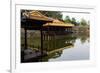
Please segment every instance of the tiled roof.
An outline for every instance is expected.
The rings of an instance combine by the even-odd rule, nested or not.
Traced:
[[[37,20],[50,21],[52,21],[52,19],[46,16],[45,16],[38,11],[33,11],[35,10],[32,11],[23,13],[23,16],[24,14],[27,18]]]
[[[47,23],[42,26],[56,26],[67,27],[71,27],[75,25],[70,23],[65,23],[57,19],[55,19],[55,21],[54,19],[52,23]]]

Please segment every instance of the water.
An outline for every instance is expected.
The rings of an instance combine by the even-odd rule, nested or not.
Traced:
[[[87,33],[69,33],[65,35],[58,35],[52,36],[52,35],[43,40],[43,48],[42,50],[47,52],[48,54],[48,55],[40,57],[38,57],[34,59],[35,58],[30,59],[29,63],[30,62],[47,62],[51,61],[49,62],[56,61],[67,61],[71,60],[69,61],[74,60],[88,60],[89,58],[90,51],[89,47],[90,49],[89,45],[90,47],[89,40],[89,34]],[[35,47],[36,48],[38,47],[39,50],[41,46],[40,43],[40,39],[39,41],[40,36],[39,38],[38,36],[36,40],[36,36],[32,37],[34,38],[28,39],[30,40],[28,44],[30,47],[33,47],[33,52]],[[39,46],[36,45],[38,44]],[[35,40],[32,40],[33,39]]]
[[[54,58],[49,59],[49,61],[59,61],[72,60],[82,60],[89,59],[89,42],[87,40],[83,45],[80,40],[81,39],[76,39],[76,40],[73,47],[67,49],[65,48],[62,52],[61,56],[53,59]]]
[[[57,51],[53,53],[52,53],[46,57],[44,57],[44,59],[41,59],[45,61],[45,59],[47,59],[46,61],[60,61],[75,60],[88,60],[89,58],[89,51],[90,53],[89,48],[89,35],[85,33],[78,34],[80,33],[76,34],[73,33],[66,35],[62,38],[61,39],[60,37],[61,41],[59,39],[55,40],[56,43],[54,47],[57,47],[54,49],[57,49],[60,51]],[[51,45],[50,46],[55,44],[53,43],[51,44],[50,42]],[[61,48],[63,50],[60,50],[58,49]],[[50,47],[49,49],[51,49]]]

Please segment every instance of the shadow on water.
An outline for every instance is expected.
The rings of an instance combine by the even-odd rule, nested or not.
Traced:
[[[24,45],[25,47],[24,42],[24,37],[22,34],[21,39],[21,61],[22,63],[33,62],[48,62],[50,58],[51,59],[55,59],[59,57],[61,57],[62,53],[63,53],[64,49],[69,49],[74,47],[74,45],[78,39],[82,42],[80,43],[83,44],[86,42],[87,39],[89,43],[89,34],[87,33],[82,32],[84,33],[69,33],[59,34],[54,31],[51,31],[51,33],[45,32],[44,30],[43,35],[44,33],[43,38],[43,48],[41,51],[41,38],[40,38],[41,36],[39,31],[28,31],[28,39],[27,37],[28,41],[28,49],[26,50],[24,50]],[[42,54],[41,52],[42,50]]]

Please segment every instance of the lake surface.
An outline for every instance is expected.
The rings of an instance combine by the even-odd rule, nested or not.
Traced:
[[[71,60],[69,61],[74,60],[88,60],[90,56],[89,57],[90,51],[89,34],[87,33],[69,33],[65,35],[61,35],[49,36],[49,40],[48,38],[43,40],[43,47],[42,51],[46,51],[48,54],[48,55],[40,57],[30,59],[29,62],[47,62],[51,61],[49,62],[56,61],[67,61]],[[36,48],[38,47],[39,50],[41,46],[40,38],[39,36],[37,37],[35,36],[37,35],[33,36],[33,38],[30,38],[28,41],[28,45],[31,47],[33,47],[33,52],[35,47]],[[36,38],[35,39],[35,40],[32,39]]]
[[[52,53],[46,57],[44,57],[44,62],[46,58],[47,60],[45,61],[60,61],[75,60],[85,60],[89,59],[89,51],[90,53],[89,49],[90,51],[89,47],[90,49],[89,44],[89,35],[84,33],[82,34],[76,34],[72,33],[72,34],[65,35],[64,37],[60,38],[60,40],[58,39],[54,41],[56,41],[55,44],[56,42],[55,46],[54,43],[50,43],[51,45],[50,46],[54,45],[54,48],[59,50],[60,51],[57,51],[53,53]],[[60,48],[63,50],[60,50],[58,49]]]
[[[61,55],[59,57],[55,58],[50,58],[49,61],[58,61],[62,60],[60,61],[69,60],[82,60],[89,59],[89,42],[86,40],[83,44],[80,39],[76,39],[76,40],[73,47],[68,48],[66,49],[65,47],[64,51],[63,49]]]

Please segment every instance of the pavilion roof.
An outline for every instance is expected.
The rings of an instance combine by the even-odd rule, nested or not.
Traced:
[[[29,12],[24,12],[23,15],[27,18],[35,20],[37,20],[48,21],[52,21],[52,19],[42,14],[38,11],[34,10],[33,10]]]
[[[73,27],[74,25],[75,24],[68,23],[64,23],[64,22],[57,19],[54,19],[52,23],[47,23],[42,26],[54,26],[67,27]]]
[[[38,11],[34,10],[33,10],[29,12],[24,12],[23,14],[27,19],[31,19],[40,21],[44,21],[48,23],[42,25],[45,26],[53,26],[66,27],[73,27],[74,25],[75,24],[68,23],[64,23],[63,21],[56,19],[51,18],[46,16],[42,14]]]

